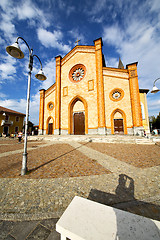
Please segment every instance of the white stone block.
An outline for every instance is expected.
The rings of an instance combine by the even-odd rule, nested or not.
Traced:
[[[90,200],[79,197],[76,196],[72,201],[64,213],[59,220],[56,225],[56,229],[63,237],[63,239],[68,238],[72,240],[119,240],[160,240],[160,222],[147,218],[137,215],[120,210],[101,204],[94,202]]]

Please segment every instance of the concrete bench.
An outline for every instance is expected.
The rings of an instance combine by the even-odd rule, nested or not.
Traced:
[[[73,240],[160,240],[160,222],[158,221],[147,218],[137,215],[120,210],[80,197],[75,196],[72,201],[59,220],[56,225],[56,229],[61,235],[61,240],[66,240],[66,238]]]

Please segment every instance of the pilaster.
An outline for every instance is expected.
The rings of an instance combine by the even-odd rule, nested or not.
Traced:
[[[142,117],[140,101],[139,88],[138,80],[137,67],[138,62],[134,62],[136,63],[129,64],[125,67],[128,69],[129,77],[130,94],[131,98],[132,115],[133,123],[133,127],[139,127],[143,126],[142,121]]]
[[[61,122],[61,58],[62,60],[61,56],[57,56],[55,59],[56,59],[56,86],[55,103],[55,134],[59,135],[60,134]]]
[[[103,69],[102,56],[102,39],[100,38],[94,41],[95,47],[95,51],[96,69],[96,74],[97,92],[97,99],[98,117],[98,128],[100,129],[105,128],[105,112],[104,95],[104,91],[103,76],[103,72],[102,67]]]
[[[41,89],[40,92],[40,101],[39,116],[39,134],[42,135],[43,134],[44,126],[44,109],[45,95],[45,89]]]

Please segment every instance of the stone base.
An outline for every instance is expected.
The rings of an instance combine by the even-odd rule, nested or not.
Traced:
[[[106,134],[106,128],[105,127],[103,128],[98,128],[97,130],[97,134],[104,135]]]
[[[38,135],[44,135],[44,130],[42,129],[38,129]]]
[[[90,135],[94,134],[93,135],[99,134],[97,132],[97,129],[88,129],[88,134],[92,134]]]
[[[134,135],[134,133],[133,128],[127,128],[127,135]]]
[[[62,129],[61,131],[61,135],[68,135],[68,130],[64,130]]]
[[[144,136],[144,127],[133,127],[133,132],[135,136]]]
[[[111,135],[111,128],[106,128],[106,133],[107,135]]]
[[[61,130],[59,129],[54,129],[54,135],[61,135]]]

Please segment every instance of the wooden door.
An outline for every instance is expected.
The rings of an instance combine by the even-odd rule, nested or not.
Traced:
[[[9,128],[8,126],[4,126],[4,133],[7,134],[8,134]]]
[[[123,119],[114,119],[114,133],[117,134],[124,134],[123,121]]]
[[[79,113],[74,113],[74,135],[85,135],[85,116],[84,112],[77,112]]]
[[[52,134],[53,132],[53,123],[49,123],[48,128],[48,134]]]

